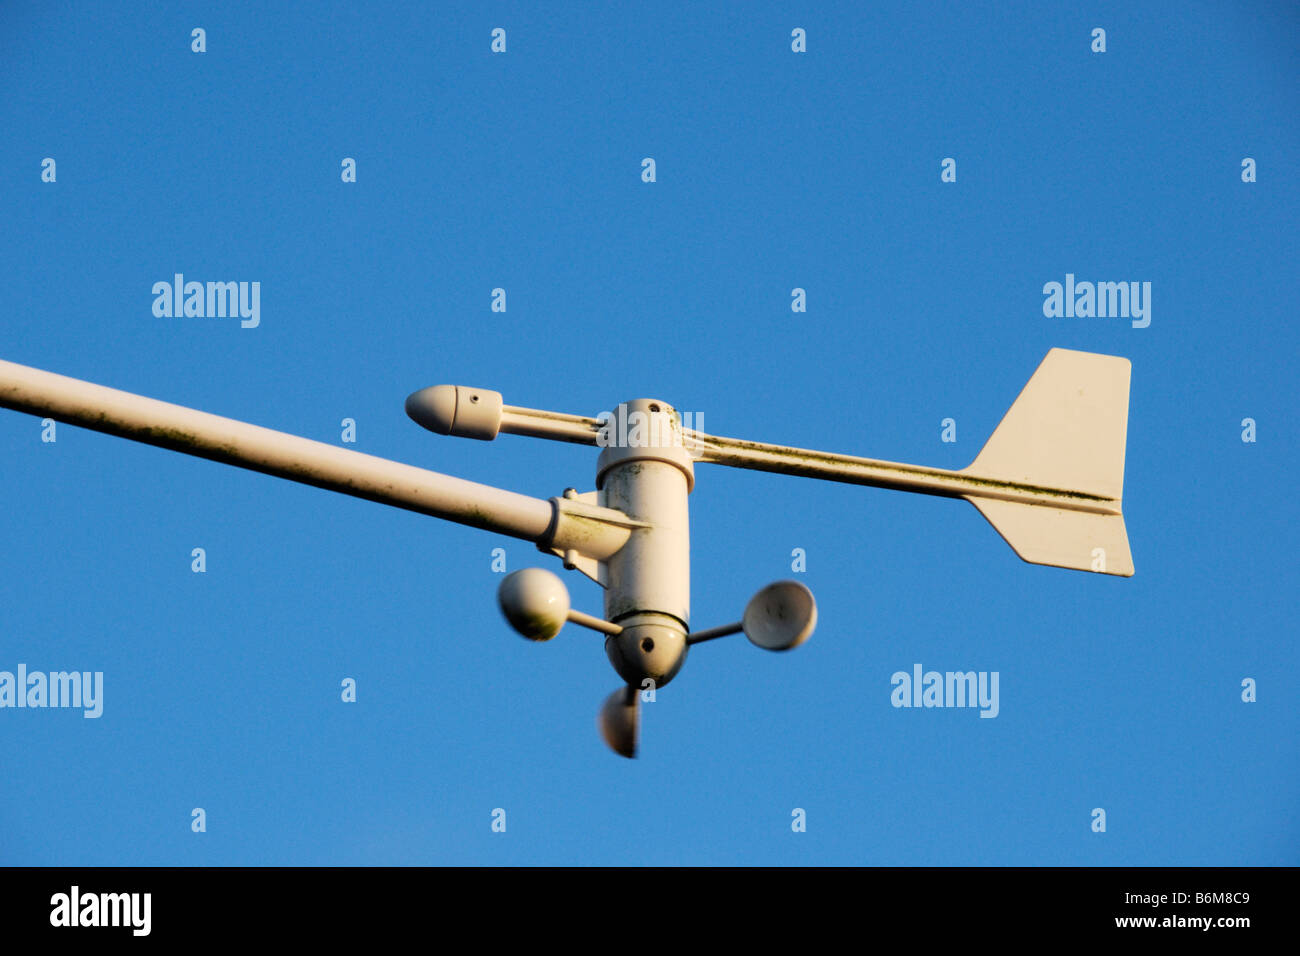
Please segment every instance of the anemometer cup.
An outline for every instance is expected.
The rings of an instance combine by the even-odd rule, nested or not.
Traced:
[[[742,619],[742,628],[747,638],[758,647],[773,651],[790,650],[805,642],[815,629],[817,618],[816,602],[810,590],[799,582],[786,580],[769,584],[754,595],[747,606]]]
[[[497,594],[501,610],[512,627],[526,639],[541,642],[554,638],[568,619],[570,600],[568,591],[562,580],[552,572],[539,568],[527,568],[511,573],[502,581]]]

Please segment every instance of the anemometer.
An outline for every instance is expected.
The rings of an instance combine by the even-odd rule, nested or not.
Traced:
[[[954,471],[722,437],[685,427],[673,406],[655,399],[634,399],[597,418],[505,405],[499,392],[462,386],[437,385],[411,394],[405,408],[412,420],[438,434],[486,440],[505,433],[600,447],[593,492],[568,489],[547,501],[0,360],[0,406],[531,541],[604,589],[603,618],[573,609],[565,583],[552,572],[532,567],[508,574],[499,587],[498,602],[510,626],[530,640],[549,641],[569,622],[601,632],[610,661],[623,683],[600,708],[598,722],[606,743],[620,755],[634,756],[638,745],[640,690],[667,684],[683,666],[691,645],[741,632],[759,648],[782,652],[808,639],[818,620],[815,600],[806,586],[790,580],[769,584],[751,598],[739,622],[691,631],[688,500],[698,464],[714,464],[957,498],[971,501],[1022,559],[1031,563],[1123,576],[1134,574],[1121,508],[1130,374],[1126,358],[1052,348],[970,467]]]

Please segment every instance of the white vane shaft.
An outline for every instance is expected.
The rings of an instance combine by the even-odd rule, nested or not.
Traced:
[[[981,476],[964,471],[954,471],[705,435],[697,435],[699,461],[749,469],[951,497],[984,497],[1103,514],[1121,514],[1120,501],[1108,497],[1065,489],[1043,487],[1029,483]]]
[[[1064,509],[1111,515],[1121,514],[1120,500],[1109,496],[982,475],[966,468],[962,472],[718,436],[683,428],[683,444],[697,463],[718,464],[754,470],[951,497],[977,497],[1051,506]],[[602,423],[599,419],[542,411],[514,406],[503,406],[499,432],[597,446]]]

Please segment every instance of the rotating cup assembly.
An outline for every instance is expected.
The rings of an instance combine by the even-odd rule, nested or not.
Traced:
[[[499,606],[507,621],[522,636],[533,641],[550,641],[568,621],[606,635],[605,649],[611,663],[627,684],[610,695],[599,710],[598,725],[609,748],[624,756],[635,756],[639,738],[640,704],[644,692],[661,688],[681,669],[691,645],[741,632],[756,646],[769,651],[785,651],[801,645],[811,636],[817,621],[816,603],[810,590],[799,582],[787,580],[767,585],[750,599],[740,622],[685,635],[658,624],[623,626],[572,609],[567,588],[557,575],[542,568],[527,568],[508,574],[498,589]]]

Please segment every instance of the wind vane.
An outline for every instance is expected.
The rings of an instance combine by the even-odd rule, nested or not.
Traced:
[[[708,435],[682,426],[681,416],[663,400],[639,399],[621,404],[616,414],[593,418],[505,405],[499,392],[446,384],[417,391],[405,401],[411,419],[439,434],[490,440],[503,432],[601,447],[593,491],[539,499],[0,360],[0,406],[535,542],[604,589],[604,618],[574,610],[560,577],[539,567],[520,570],[503,579],[497,597],[510,625],[529,640],[548,641],[569,621],[605,634],[605,652],[624,683],[603,704],[597,720],[605,740],[619,755],[636,756],[641,688],[664,686],[677,674],[693,644],[741,632],[760,648],[785,651],[807,640],[816,625],[816,604],[808,588],[783,580],[762,588],[749,602],[740,622],[693,632],[690,627],[688,498],[699,462],[966,499],[973,503],[1022,559],[1032,563],[1131,577],[1133,569],[1121,508],[1131,363],[1125,358],[1054,348],[1045,358],[970,467],[952,471]]]

